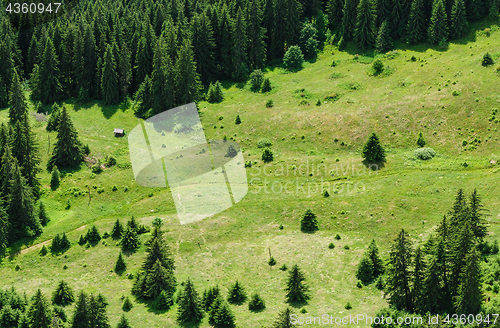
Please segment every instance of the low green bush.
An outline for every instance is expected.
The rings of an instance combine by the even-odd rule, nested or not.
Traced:
[[[436,152],[431,148],[426,147],[424,148],[420,148],[415,150],[414,152],[414,156],[419,159],[424,160],[428,160],[433,158],[436,154]]]

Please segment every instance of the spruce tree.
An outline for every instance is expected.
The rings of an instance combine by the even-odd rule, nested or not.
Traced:
[[[426,143],[423,137],[422,131],[421,133],[420,131],[419,136],[417,141],[417,145],[420,147],[424,147]]]
[[[310,59],[315,58],[317,54],[318,41],[317,38],[317,31],[313,24],[309,23],[305,23],[302,28],[300,32],[299,45],[305,58]]]
[[[248,306],[250,311],[259,311],[265,309],[265,303],[264,301],[258,293],[253,293],[249,302],[249,306]]]
[[[139,41],[138,48],[136,53],[134,71],[135,71],[134,78],[135,84],[139,85],[143,82],[146,76],[151,75],[152,69],[152,52],[150,46],[147,41],[145,36],[142,36]]]
[[[248,73],[247,57],[248,45],[247,43],[248,41],[246,33],[247,25],[242,8],[240,7],[236,13],[236,17],[233,22],[232,31],[232,68],[232,78],[238,82],[242,82],[246,80]]]
[[[422,253],[419,247],[415,252],[412,288],[412,294],[414,306],[414,311],[417,313],[422,313],[425,309],[425,300],[423,296],[423,283],[425,275],[424,276],[425,270],[425,263],[422,257]]]
[[[194,286],[189,277],[187,281],[184,285],[184,287],[181,291],[179,298],[179,305],[177,315],[177,321],[181,323],[186,323],[191,322],[196,323],[200,322],[203,317],[203,311],[199,300],[198,295]]]
[[[354,36],[359,48],[364,50],[373,46],[374,44],[374,19],[373,12],[370,0],[361,0],[357,7],[357,11],[356,26],[354,32]]]
[[[0,78],[0,108],[4,108],[8,106],[9,99],[8,98],[8,91],[6,86],[1,76]]]
[[[52,304],[63,306],[66,306],[72,304],[75,300],[75,298],[72,290],[67,283],[63,280],[61,280],[58,286],[54,292],[52,298]]]
[[[2,158],[0,164],[0,196],[6,201],[8,200],[10,192],[10,183],[13,176],[13,172],[15,163],[15,160],[12,155],[10,146],[4,143],[3,148],[4,149]]]
[[[391,23],[392,15],[392,1],[390,0],[376,0],[375,3],[375,15],[376,19],[375,26],[378,30],[381,26],[387,19],[388,25],[390,21]],[[389,28],[391,26],[388,26],[388,30]]]
[[[136,230],[130,227],[127,227],[123,232],[121,236],[121,240],[120,242],[122,250],[122,251],[127,252],[132,252],[138,249],[139,245],[139,242]]]
[[[327,14],[330,29],[337,29],[342,24],[343,10],[344,5],[345,1],[339,0],[328,0],[325,13]]]
[[[424,6],[424,0],[413,0],[410,11],[407,27],[407,32],[406,34],[408,43],[415,44],[420,43],[426,39],[426,20]]]
[[[53,239],[52,239],[50,248],[52,253],[57,253],[61,250],[60,241],[60,235],[58,234],[56,234]]]
[[[396,309],[401,310],[412,311],[413,308],[411,290],[410,284],[412,280],[412,273],[410,267],[411,267],[413,251],[411,242],[408,239],[407,233],[402,229],[398,236],[391,247],[388,270],[387,274],[386,291],[389,296],[389,304],[393,305]]]
[[[36,89],[40,96],[33,99],[35,100],[39,100],[44,104],[50,104],[60,99],[62,92],[62,87],[60,81],[59,60],[55,51],[54,45],[50,37],[46,41],[41,61],[38,70],[36,79],[37,85],[33,85],[33,89]]]
[[[83,160],[81,149],[81,144],[78,138],[78,134],[68,114],[65,106],[63,106],[60,116],[57,137],[57,141],[52,153],[52,155],[48,162],[47,167],[50,171],[55,165],[59,168],[69,168],[78,166]]]
[[[90,315],[89,310],[89,306],[87,296],[83,291],[81,291],[76,302],[76,307],[73,316],[71,328],[91,328],[89,324],[89,317]]]
[[[161,265],[163,264],[158,259],[151,269],[147,271],[146,286],[146,291],[145,295],[150,298],[155,299],[163,291],[165,291],[173,294],[175,288],[173,283],[172,278],[169,274],[168,270]]]
[[[129,298],[130,297],[126,297],[124,301],[122,306],[122,310],[126,312],[130,311],[133,307],[133,305]]]
[[[216,79],[215,45],[213,29],[210,20],[205,13],[199,14],[195,13],[191,21],[191,27],[192,42],[194,54],[194,58],[197,64],[197,71],[203,84],[207,84]]]
[[[394,0],[392,4],[392,8],[391,17],[392,25],[391,30],[394,38],[402,37],[406,31],[406,28],[408,20],[408,16],[410,9],[410,5],[409,1],[403,0]]]
[[[94,224],[87,232],[86,237],[85,235],[85,240],[91,244],[95,244],[99,242],[101,240],[101,236],[96,226]]]
[[[224,302],[224,300],[222,297],[222,295],[218,294],[212,302],[212,303],[208,311],[208,317],[209,315],[208,322],[213,326],[217,325],[216,324],[217,314],[221,307]]]
[[[160,311],[165,311],[169,309],[173,304],[173,300],[171,296],[164,291],[162,291],[156,298],[153,304],[153,308]]]
[[[314,232],[318,230],[319,230],[318,223],[316,216],[310,209],[307,209],[303,216],[301,220],[301,231],[304,232]]]
[[[152,107],[152,85],[151,80],[147,74],[143,81],[140,85],[135,95],[135,99],[138,104],[135,110],[135,115],[141,118],[148,118],[149,111]]]
[[[40,172],[39,165],[41,161],[38,150],[38,146],[35,135],[32,130],[29,121],[27,112],[25,112],[23,118],[21,122],[22,126],[19,130],[23,132],[25,137],[23,151],[24,153],[22,157],[23,160],[18,162],[22,167],[22,172],[26,179],[29,186],[32,188],[34,196],[36,199],[39,197],[39,193],[40,183],[36,175]]]
[[[261,88],[260,88],[262,93],[264,93],[268,92],[272,90],[271,84],[269,78],[265,78],[262,83]]]
[[[369,258],[372,264],[373,268],[373,273],[374,279],[383,273],[384,273],[384,264],[382,260],[379,256],[379,253],[378,248],[376,245],[375,240],[372,240],[369,246],[367,251],[367,255]]]
[[[292,303],[302,303],[306,302],[310,298],[308,286],[305,283],[305,277],[298,265],[294,265],[291,270],[290,269],[285,289],[286,293],[285,297],[287,302]]]
[[[385,161],[385,151],[380,142],[378,136],[374,133],[372,133],[369,138],[366,144],[364,145],[362,153],[364,159],[369,163],[374,163],[381,162]]]
[[[433,3],[432,15],[431,16],[430,25],[428,31],[428,37],[430,43],[436,44],[442,41],[448,41],[448,25],[447,18],[444,5],[442,0],[435,0]]]
[[[126,264],[123,258],[122,253],[123,252],[120,252],[117,260],[115,266],[115,272],[120,273],[122,273],[126,268]]]
[[[466,202],[466,197],[463,191],[463,189],[459,189],[455,198],[452,209],[450,212],[449,233],[451,239],[458,239],[455,237],[459,236],[465,224],[468,220],[469,210],[468,206]]]
[[[216,286],[212,287],[210,287],[204,291],[201,302],[204,310],[208,313],[210,310],[214,301],[220,294],[220,290],[217,284]]]
[[[477,238],[478,242],[482,242],[487,234],[487,230],[486,223],[483,212],[485,211],[481,201],[481,197],[477,194],[477,189],[474,189],[470,197],[469,204],[469,219],[472,231],[475,237]]]
[[[231,77],[232,67],[232,46],[233,42],[232,35],[232,20],[226,5],[224,4],[220,12],[219,19],[219,34],[218,38],[219,42],[217,45],[217,49],[219,49],[219,67],[220,65],[219,73],[221,79],[227,79]]]
[[[107,316],[106,312],[105,305],[96,298],[91,294],[88,301],[88,305],[89,327],[92,328],[108,328],[110,327]]]
[[[274,29],[272,34],[273,46],[272,46],[274,58],[281,59],[285,53],[285,16],[286,18],[285,9],[285,4],[286,0],[275,0],[274,3]]]
[[[481,261],[480,254],[477,247],[473,246],[467,256],[464,263],[466,263],[460,276],[460,285],[459,285],[457,298],[455,304],[455,306],[457,313],[462,314],[480,313],[483,296],[481,289],[481,267],[480,263]]]
[[[60,112],[60,107],[56,104],[58,103],[54,103],[51,108],[51,113],[48,120],[46,127],[46,129],[48,132],[53,131],[57,131]]]
[[[288,307],[279,313],[277,318],[272,327],[273,328],[292,328],[292,324],[290,318],[292,314],[292,310]]]
[[[228,302],[234,304],[241,304],[245,302],[247,298],[247,295],[243,286],[237,281],[230,287],[228,297]]]
[[[223,302],[218,310],[215,315],[214,322],[215,322],[214,327],[217,328],[234,328],[236,327],[235,322],[235,317],[227,303]]]
[[[24,90],[20,82],[19,76],[16,70],[14,70],[12,81],[9,94],[9,123],[14,126],[19,122],[21,122],[24,117],[24,115],[27,111],[27,106],[26,99],[24,94]]]
[[[356,273],[356,278],[366,285],[372,282],[374,277],[373,270],[373,266],[372,262],[369,257],[365,256],[363,256],[359,264],[358,265]]]
[[[301,24],[300,23],[300,19],[302,12],[302,4],[297,0],[285,0],[284,3],[285,19],[284,24],[285,42],[287,47],[289,47],[298,44]]]
[[[32,237],[41,233],[42,232],[42,228],[34,212],[33,198],[32,189],[27,184],[25,179],[22,174],[16,162],[13,167],[8,204],[9,204],[8,210],[10,226],[10,232],[11,240],[15,241],[24,237]]]
[[[30,328],[49,328],[51,325],[52,312],[48,303],[45,297],[42,293],[40,289],[38,289],[32,300],[31,304],[28,310],[27,315]]]
[[[453,297],[457,296],[459,291],[459,287],[461,283],[461,274],[463,269],[466,265],[466,259],[471,249],[475,246],[475,242],[472,229],[471,230],[470,224],[466,223],[462,228],[460,234],[456,235],[454,240],[451,245],[450,256],[450,290]]]
[[[151,79],[151,83],[152,109],[151,116],[158,114],[174,107],[175,103],[175,94],[173,86],[174,82],[173,69],[170,57],[164,55],[164,48],[163,39],[161,36],[157,41],[154,49],[153,64],[153,69]]]
[[[60,173],[56,165],[52,168],[51,175],[51,183],[50,181],[51,188],[55,189],[56,188],[59,186],[60,180]]]
[[[425,271],[423,285],[423,292],[421,295],[423,302],[419,305],[423,307],[421,312],[440,313],[443,308],[443,304],[445,297],[443,294],[442,284],[442,280],[440,276],[441,265],[437,257],[433,256],[431,259],[430,263]]]
[[[450,37],[456,39],[463,37],[466,33],[468,29],[468,25],[466,12],[465,1],[463,0],[454,0],[451,12],[450,21]]]
[[[265,36],[265,29],[262,25],[263,14],[261,6],[261,2],[258,0],[250,0],[247,6],[247,10],[249,19],[247,23],[248,51],[248,57],[251,68],[262,68],[266,59],[266,51],[264,38]]]
[[[124,230],[123,227],[120,222],[118,218],[115,222],[111,232],[111,235],[113,239],[120,239],[123,231]]]
[[[265,32],[264,39],[266,44],[265,49],[267,52],[267,58],[268,62],[274,59],[274,41],[273,43],[274,35],[275,24],[274,5],[274,0],[267,0],[263,2],[262,26]]]
[[[9,222],[8,217],[8,216],[5,209],[3,200],[1,198],[0,200],[0,257],[2,257],[3,253],[4,253],[8,243]]]
[[[100,81],[103,98],[106,105],[114,105],[119,103],[120,101],[119,78],[117,73],[117,69],[116,60],[113,54],[112,47],[111,45],[108,45],[104,54],[104,61],[102,70],[101,81]]]
[[[388,21],[386,19],[379,28],[376,40],[376,48],[379,53],[383,53],[393,48],[393,41],[392,39]]]
[[[343,8],[343,12],[342,23],[340,33],[341,40],[345,42],[352,40],[356,22],[357,15],[356,14],[356,9],[358,5],[358,0],[345,0]]]
[[[129,323],[125,316],[126,315],[122,315],[122,316],[117,326],[117,328],[132,328]]]
[[[191,43],[189,40],[184,40],[180,48],[176,65],[178,77],[177,78],[177,90],[179,95],[178,104],[188,104],[198,99],[201,88],[201,84],[199,76],[196,70],[196,64]]]

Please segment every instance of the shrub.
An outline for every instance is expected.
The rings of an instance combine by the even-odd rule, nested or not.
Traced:
[[[351,302],[347,302],[345,306],[345,309],[348,310],[352,309],[352,307],[350,303]]]
[[[317,54],[318,41],[317,38],[317,31],[313,24],[309,23],[305,23],[300,33],[299,43],[301,48],[302,52],[306,58],[315,58]]]
[[[357,281],[356,287],[358,288],[362,288],[362,284],[361,281]]]
[[[247,297],[246,293],[244,289],[238,281],[236,281],[231,287],[229,291],[228,299],[228,303],[229,302],[233,304],[241,304],[245,302],[247,298]]]
[[[316,106],[320,106],[321,105],[321,101],[319,98],[316,103]]]
[[[453,97],[454,96],[459,96],[460,95],[459,91],[455,90],[452,92]]]
[[[123,258],[122,252],[120,252],[117,260],[115,264],[115,272],[120,274],[121,273],[126,270],[126,264]]]
[[[424,147],[426,143],[423,137],[422,131],[421,133],[420,131],[419,136],[417,141],[417,145],[420,147]]]
[[[377,59],[373,62],[372,67],[375,75],[377,75],[383,72],[384,68],[384,64],[383,63],[380,59]]]
[[[326,198],[330,196],[327,190],[324,190],[322,194],[322,196]]]
[[[265,304],[264,300],[260,297],[258,293],[254,293],[252,296],[248,306],[250,311],[257,311],[262,310],[265,308]]]
[[[250,75],[249,79],[250,87],[253,92],[255,92],[259,91],[264,80],[264,76],[263,72],[259,69],[255,69]]]
[[[257,145],[258,148],[265,148],[270,147],[272,146],[272,142],[267,138],[262,138],[258,140]]]
[[[279,229],[282,230],[284,229],[282,228],[284,228],[282,224],[280,224]]]
[[[349,245],[345,245],[343,248],[346,250],[349,250],[350,249]]]
[[[274,101],[270,99],[266,101],[266,107],[268,108],[272,108],[274,106],[273,102]]]
[[[78,243],[80,246],[84,245],[86,242],[86,240],[84,236],[82,235],[81,234],[78,242]]]
[[[116,165],[116,158],[115,158],[112,156],[108,156],[106,162],[107,166],[112,166]]]
[[[267,149],[265,149],[262,154],[262,159],[265,163],[272,162],[273,160],[273,154],[271,150]]]
[[[340,240],[341,238],[342,237],[338,234],[337,233],[335,237],[333,237],[337,240]]]
[[[481,62],[482,66],[488,66],[494,64],[494,63],[493,59],[489,53],[486,53],[483,57]]]
[[[129,187],[127,186],[124,187],[124,192],[127,192],[129,189]]]
[[[45,245],[43,245],[39,253],[41,256],[45,256],[48,252],[48,251]]]
[[[436,154],[436,152],[431,148],[426,147],[424,148],[420,148],[415,150],[414,152],[414,156],[419,159],[424,160],[428,160],[433,158]]]
[[[133,307],[133,305],[129,298],[130,297],[126,297],[123,303],[122,307],[123,311],[127,312],[131,310]]]
[[[85,240],[91,244],[93,244],[98,243],[101,239],[101,237],[95,225],[88,230],[88,231],[85,237]]]
[[[214,85],[210,84],[207,100],[207,101],[211,103],[216,103],[221,102],[224,98],[221,82],[217,81],[213,84]]]
[[[39,221],[42,226],[46,226],[50,220],[49,219],[46,212],[43,202],[40,202],[39,206],[38,217]]]
[[[384,288],[384,284],[382,276],[379,276],[379,277],[376,282],[375,287],[380,290],[382,290]]]
[[[268,262],[269,267],[270,266],[273,266],[277,264],[277,261],[273,258],[275,257],[271,257]]]
[[[241,119],[239,115],[237,115],[235,120],[235,124],[237,125],[241,124]]]
[[[286,69],[291,70],[297,70],[302,68],[303,60],[304,62],[304,57],[301,50],[296,44],[295,46],[291,46],[285,54],[283,58],[283,63]]]
[[[92,166],[92,173],[97,174],[103,173],[101,172],[103,171],[100,163],[99,161],[98,163],[97,163],[93,165]]]
[[[335,245],[331,242],[330,244],[329,242],[328,248],[330,249],[334,249],[335,247]]]
[[[270,80],[269,78],[265,78],[262,83],[261,88],[260,86],[262,94],[263,93],[268,92],[272,90],[272,86],[271,85]]]
[[[117,191],[118,189],[116,185],[113,185],[112,187],[112,191]]]
[[[287,269],[287,268],[286,264],[283,264],[280,268],[281,271],[286,271]]]
[[[499,291],[500,287],[498,282],[496,280],[493,285],[492,292],[493,290],[493,293],[497,294]]]

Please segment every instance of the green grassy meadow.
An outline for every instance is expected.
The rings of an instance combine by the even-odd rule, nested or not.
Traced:
[[[383,257],[387,257],[389,245],[401,228],[407,229],[417,245],[430,235],[451,207],[457,188],[464,188],[467,194],[477,188],[488,211],[489,240],[498,239],[500,210],[500,166],[489,161],[500,163],[500,121],[489,120],[493,108],[500,108],[500,33],[497,22],[482,22],[469,37],[444,49],[436,47],[399,45],[399,49],[387,54],[359,53],[350,45],[344,52],[327,45],[314,63],[306,63],[301,71],[290,73],[279,67],[270,67],[264,72],[274,87],[268,94],[254,93],[246,86],[224,82],[225,100],[219,104],[197,103],[207,139],[232,138],[242,146],[245,160],[256,162],[247,171],[250,191],[243,200],[231,208],[210,218],[180,226],[169,188],[143,188],[135,182],[129,158],[127,138],[114,138],[113,128],[124,128],[126,133],[141,122],[133,115],[133,100],[119,106],[105,107],[98,103],[66,104],[82,142],[90,146],[92,156],[102,160],[108,155],[116,156],[117,164],[94,176],[86,165],[65,174],[57,191],[50,190],[50,175],[45,169],[50,136],[51,150],[56,140],[56,132],[45,132],[45,122],[32,119],[39,145],[43,171],[39,175],[44,193],[42,197],[51,220],[42,235],[33,240],[16,243],[0,265],[1,288],[13,287],[30,295],[39,287],[49,296],[62,278],[76,291],[101,292],[109,301],[108,314],[113,327],[122,315],[121,296],[129,296],[133,281],[112,271],[119,252],[117,243],[107,238],[94,247],[80,247],[76,240],[94,223],[101,233],[109,232],[118,217],[124,224],[133,214],[141,224],[149,224],[157,216],[163,218],[166,237],[175,257],[177,281],[182,282],[190,276],[201,295],[203,289],[218,283],[224,294],[237,278],[250,294],[257,290],[266,302],[266,309],[258,313],[249,312],[247,304],[232,307],[239,328],[268,326],[284,306],[284,284],[288,273],[279,270],[279,266],[298,264],[305,273],[313,297],[305,307],[310,315],[373,314],[386,305],[381,292],[372,285],[357,289],[355,271],[360,258],[372,238],[376,240]],[[133,327],[176,327],[176,307],[165,313],[151,313],[143,303],[134,302],[134,308],[126,315]],[[387,163],[376,172],[362,165],[361,148],[371,132],[376,132],[387,151]],[[66,231],[73,245],[64,255],[41,257],[38,253],[42,243],[48,243],[54,235]],[[321,229],[314,234],[301,234],[299,220],[308,207],[317,214]],[[437,156],[429,161],[416,160],[413,155],[419,131],[423,133],[428,146],[437,151]],[[126,273],[137,273],[144,257],[144,244],[150,234],[143,234],[139,251],[125,259],[128,266]],[[265,165],[261,159],[262,149],[257,148],[257,141],[264,137],[271,140],[274,162]],[[370,72],[374,58],[382,58],[386,72],[374,77]],[[492,55],[496,65],[483,67],[479,61],[487,51]],[[267,266],[269,247],[278,264],[271,268]],[[0,112],[0,122],[8,122],[8,109]],[[238,113],[243,121],[239,126],[233,122]],[[320,193],[329,188],[330,197],[324,198]],[[266,108],[267,99],[273,99],[274,107]],[[210,327],[205,316],[200,327]],[[491,36],[485,36],[484,28],[491,28]],[[343,309],[347,301],[351,303],[352,310]],[[336,245],[334,249],[327,248],[330,241]],[[66,312],[70,318],[73,310],[70,306]],[[338,241],[333,238],[338,232],[342,238]],[[71,206],[65,209],[69,198]]]

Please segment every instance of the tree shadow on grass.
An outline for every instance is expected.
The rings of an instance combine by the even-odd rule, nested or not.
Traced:
[[[28,248],[34,245],[36,240],[37,236],[33,236],[35,237],[26,237],[20,240],[15,242],[15,243],[10,245],[8,249],[8,253],[7,251],[3,254],[6,255],[8,254],[9,260],[14,260],[16,256],[20,255],[21,252],[24,246]]]
[[[186,328],[198,328],[200,326],[201,322],[201,321],[197,322],[189,322],[183,323],[177,322],[181,327]]]
[[[366,160],[363,160],[362,162],[365,167],[370,170],[374,171],[378,171],[383,168],[385,167],[385,159],[384,161],[374,162],[370,162]]]
[[[292,302],[288,301],[285,303],[296,309],[301,308],[307,305],[308,304],[308,300],[303,300],[305,301],[296,301]]]

